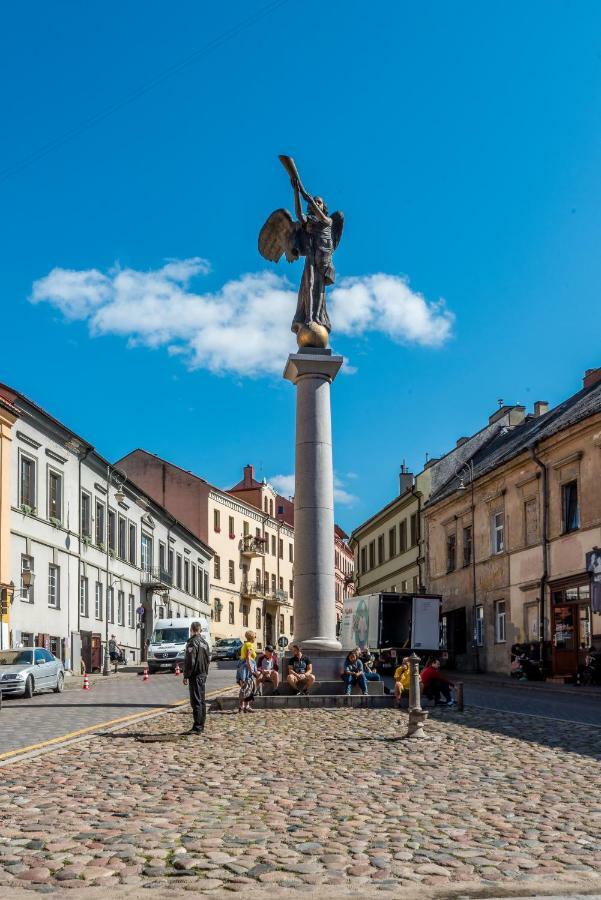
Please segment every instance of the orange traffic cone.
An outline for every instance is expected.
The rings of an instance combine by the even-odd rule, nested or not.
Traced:
[[[181,675],[179,665],[176,661],[175,674],[177,676]]]
[[[149,680],[149,676],[148,669],[147,667],[144,668],[143,677],[143,681],[147,681]]]
[[[87,673],[85,673],[83,679],[83,690],[90,690],[89,678]]]

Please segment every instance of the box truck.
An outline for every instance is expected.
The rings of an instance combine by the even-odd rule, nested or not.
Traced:
[[[440,644],[440,617],[441,595],[384,592],[346,598],[344,602],[339,639],[345,651],[358,647],[373,650],[393,650],[438,651]]]

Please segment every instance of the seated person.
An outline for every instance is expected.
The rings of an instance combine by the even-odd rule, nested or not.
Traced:
[[[292,644],[293,655],[288,663],[287,683],[298,694],[302,694],[307,695],[309,690],[315,682],[315,677],[312,673],[312,664],[310,659],[306,656],[304,656],[300,648],[297,644]]]
[[[395,684],[394,688],[395,696],[395,703],[397,707],[400,707],[401,696],[409,693],[410,673],[409,657],[404,657],[401,663],[396,669],[394,673],[394,680]]]
[[[273,694],[279,694],[279,666],[277,656],[274,652],[273,646],[267,645],[264,652],[258,657],[257,664],[257,684],[259,688],[259,693],[261,693],[261,687],[262,683],[271,683],[273,688]]]
[[[424,669],[421,674],[421,679],[423,686],[425,696],[433,700],[436,705],[442,704],[441,695],[445,698],[445,705],[450,706],[456,705],[451,695],[451,689],[454,685],[440,672],[440,660],[434,658]]]
[[[375,659],[367,647],[358,655],[358,657],[362,663],[366,681],[382,681],[382,677],[375,671]]]
[[[357,656],[356,651],[351,651],[347,656],[344,663],[342,678],[346,686],[346,695],[351,695],[353,685],[358,684],[361,690],[362,695],[367,695],[367,683],[362,662]]]

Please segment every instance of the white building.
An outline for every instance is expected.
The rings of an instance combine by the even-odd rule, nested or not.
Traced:
[[[8,616],[4,619],[2,644],[42,645],[64,660],[65,666],[79,672],[82,657],[88,671],[102,667],[102,646],[113,633],[131,661],[143,660],[154,619],[165,615],[177,617],[210,616],[208,580],[212,550],[106,460],[90,445],[18,392],[0,384],[0,392],[19,412],[12,430],[11,473],[10,480],[11,580],[14,584]],[[24,588],[21,574],[28,569],[34,574],[31,586]]]

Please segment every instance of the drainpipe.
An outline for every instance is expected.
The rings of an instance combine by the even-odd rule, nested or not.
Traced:
[[[543,572],[540,581],[539,616],[539,657],[542,670],[544,663],[544,643],[545,593],[549,572],[549,546],[548,529],[549,507],[548,484],[548,468],[537,455],[537,443],[531,449],[531,457],[541,471],[542,477],[543,504],[542,519]]]

